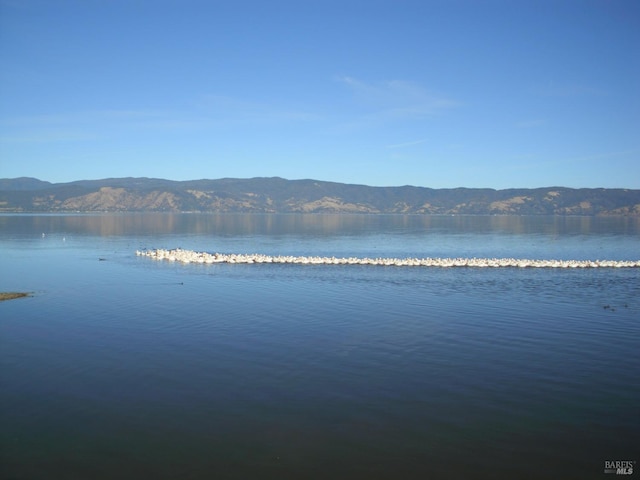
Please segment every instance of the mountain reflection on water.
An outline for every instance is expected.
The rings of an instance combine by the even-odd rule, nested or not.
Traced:
[[[294,234],[331,235],[337,234],[364,235],[386,231],[405,233],[424,232],[490,234],[500,233],[517,235],[533,233],[551,236],[558,235],[586,234],[608,230],[613,232],[640,235],[640,218],[632,217],[544,216],[476,216],[462,215],[450,216],[406,215],[326,214],[227,214],[205,213],[148,213],[94,214],[0,215],[0,226],[24,232],[51,232],[62,231],[84,235],[108,236],[117,235],[150,235],[183,232],[191,234],[217,234],[238,235],[249,234],[272,235]]]

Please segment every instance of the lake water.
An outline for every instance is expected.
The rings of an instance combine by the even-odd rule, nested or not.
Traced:
[[[452,217],[329,215],[106,214],[102,215],[0,215],[0,291],[30,291],[34,296],[0,303],[0,463],[2,479],[220,479],[607,478],[604,461],[640,460],[640,269],[492,269],[315,265],[185,265],[135,256],[136,249],[177,247],[207,252],[372,257],[506,257],[548,259],[640,260],[640,219],[575,217]]]

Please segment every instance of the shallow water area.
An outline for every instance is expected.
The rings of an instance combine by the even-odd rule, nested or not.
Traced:
[[[134,252],[154,248],[335,257],[447,257],[640,260],[640,227],[637,219],[316,215],[161,215],[0,216],[0,291],[31,291],[32,297],[0,303],[0,459],[4,478],[602,478],[605,460],[636,460],[640,443],[637,401],[640,396],[640,274],[638,269],[450,269],[375,267],[363,265],[197,264],[152,261]]]

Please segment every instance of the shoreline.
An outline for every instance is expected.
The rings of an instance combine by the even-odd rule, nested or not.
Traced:
[[[173,262],[207,264],[221,263],[240,264],[272,263],[314,265],[368,265],[379,266],[420,267],[437,267],[441,268],[458,267],[481,268],[503,268],[507,267],[528,268],[640,268],[640,260],[634,261],[602,260],[553,260],[531,259],[499,258],[388,258],[346,257],[292,256],[280,255],[276,256],[257,254],[228,254],[200,252],[180,249],[154,249],[150,250],[137,250],[135,255],[149,257],[155,260],[164,260]]]
[[[26,292],[0,292],[0,301],[5,301],[19,298],[28,297],[30,294]]]

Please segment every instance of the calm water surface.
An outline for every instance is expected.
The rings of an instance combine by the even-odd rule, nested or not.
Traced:
[[[636,269],[458,269],[290,265],[179,265],[135,256],[135,249],[179,247],[210,252],[382,257],[496,257],[637,260],[640,256],[640,220],[627,218],[553,217],[425,217],[417,216],[148,214],[144,215],[0,216],[0,291],[31,291],[34,296],[0,303],[0,474],[7,479],[342,478],[604,478],[605,460],[640,460],[640,271]]]

